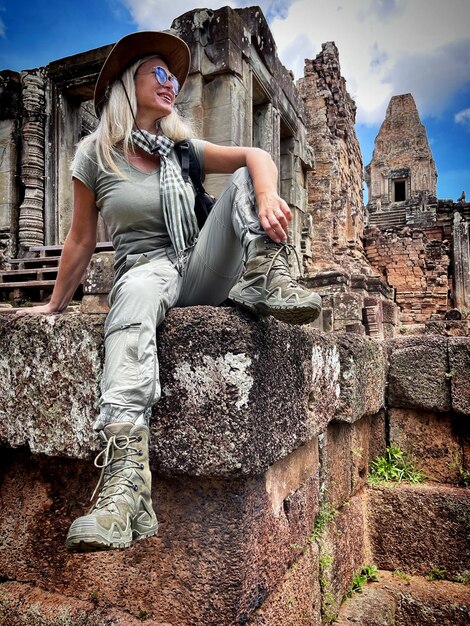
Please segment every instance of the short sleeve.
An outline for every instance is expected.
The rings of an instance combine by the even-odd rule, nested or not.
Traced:
[[[194,147],[196,156],[198,160],[201,167],[202,172],[205,172],[204,161],[204,150],[207,143],[206,141],[199,139],[192,139],[191,141]]]
[[[72,166],[72,176],[82,182],[92,191],[96,194],[96,186],[98,167],[94,145],[89,144],[85,146],[79,146],[76,153]]]

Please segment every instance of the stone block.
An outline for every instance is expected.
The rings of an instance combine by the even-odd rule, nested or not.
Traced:
[[[335,626],[379,626],[395,626],[396,622],[395,618],[397,611],[397,599],[392,591],[383,588],[376,583],[369,583],[363,588],[361,593],[355,594],[343,604],[339,613],[338,619],[334,622]]]
[[[332,508],[337,509],[348,500],[351,494],[351,461],[350,457],[351,443],[351,425],[344,422],[333,421],[328,426],[326,432],[320,439],[321,476],[320,480],[324,488],[324,498]]]
[[[390,365],[388,398],[389,406],[400,408],[416,408],[429,411],[448,412],[451,407],[451,401],[447,344],[447,338],[439,337],[424,336],[418,337],[397,338],[386,342],[389,354]]]
[[[290,567],[300,556],[295,546],[306,544],[318,509],[318,479],[315,475],[306,477],[301,484],[291,482],[286,501],[275,515],[271,495],[266,489],[274,480],[263,476],[245,480],[220,480],[155,476],[153,498],[160,524],[159,535],[133,544],[129,550],[79,554],[67,553],[64,542],[69,523],[88,509],[90,492],[99,472],[91,463],[32,455],[24,451],[2,450],[1,461],[2,482],[1,495],[3,511],[0,521],[0,578],[19,583],[34,581],[37,589],[62,595],[65,603],[88,603],[94,598],[99,607],[121,612],[134,619],[142,611],[152,623],[168,623],[189,626],[196,624],[230,626],[235,623],[249,623],[250,616],[274,593],[287,592]],[[315,568],[304,562],[298,575],[312,579]],[[304,605],[313,592],[310,588],[305,595],[298,591]],[[283,471],[274,471],[276,480],[282,479]]]
[[[362,568],[365,558],[365,545],[363,499],[363,493],[352,497],[347,504],[340,508],[336,515],[328,524],[319,537],[320,555],[320,573],[322,584],[322,611],[324,618],[328,615],[330,619],[337,614],[343,598],[350,588],[354,575]]]
[[[339,389],[337,383],[339,372],[338,354],[333,341],[317,332],[283,324],[271,318],[257,321],[231,308],[194,307],[190,309],[173,309],[158,332],[162,394],[160,402],[155,406],[152,429],[158,469],[165,474],[180,473],[194,475],[230,476],[262,473],[277,460],[309,441],[332,419]]]
[[[341,366],[340,381],[340,402],[334,418],[342,421],[353,422],[365,415],[375,414],[383,407],[387,369],[387,363],[385,354],[381,344],[367,337],[362,337],[349,333],[337,335],[337,345],[339,349]]]
[[[102,365],[102,337],[104,316],[81,315],[77,313],[65,313],[60,315],[15,317],[10,315],[0,315],[0,341],[2,348],[0,355],[0,444],[9,447],[27,446],[34,452],[40,454],[87,458],[97,447],[98,443],[90,427],[96,416]]]
[[[371,552],[371,560],[381,569],[394,570],[399,569],[408,573],[426,575],[436,567],[446,570],[448,577],[461,575],[470,569],[470,549],[468,541],[470,530],[470,491],[454,487],[438,485],[424,485],[414,486],[403,484],[397,485],[391,486],[369,487],[367,491],[368,530]]]
[[[427,411],[418,411],[411,409],[390,409],[389,414],[390,442],[399,446],[403,451],[412,456],[415,466],[421,470],[428,480],[444,483],[459,484],[460,478],[459,470],[462,463],[462,449],[458,431],[457,418],[447,414],[443,414]]]
[[[342,626],[356,625],[365,626],[393,626],[397,624],[404,626],[424,625],[429,626],[466,626],[470,612],[470,590],[469,586],[443,580],[430,581],[422,577],[414,576],[399,577],[388,571],[378,571],[379,582],[368,583],[360,594],[355,594],[343,604],[339,617],[335,624]]]
[[[452,337],[448,339],[449,362],[449,373],[451,388],[451,396],[452,410],[460,414],[470,415],[470,337]]]
[[[254,612],[246,626],[271,626],[278,624],[284,626],[311,626],[315,624],[321,624],[321,597],[318,576],[318,550],[316,545],[310,544],[298,560],[290,566],[283,579],[274,592],[268,596],[262,606]]]
[[[271,318],[256,320],[233,308],[192,307],[172,310],[158,332],[162,398],[154,409],[153,432],[153,450],[159,472],[223,477],[261,474],[275,462],[313,439],[335,417],[337,408],[355,402],[355,410],[369,410],[372,404],[359,395],[360,380],[351,381],[351,370],[356,362],[364,371],[368,366],[361,354],[361,343],[369,346],[368,340],[357,337],[349,342],[353,350],[348,358],[343,340],[343,371],[336,337],[307,327],[289,326]],[[29,316],[18,318],[6,314],[0,316],[0,337],[4,348],[0,357],[0,442],[7,447],[29,446],[34,453],[87,459],[97,448],[97,438],[90,428],[96,416],[103,357],[103,315],[83,315],[74,312],[51,316]],[[372,367],[378,368],[372,354]]]
[[[101,252],[93,254],[84,276],[83,285],[83,292],[88,295],[103,294],[108,294],[112,289],[114,278],[114,260],[115,256],[114,252]]]
[[[109,311],[108,297],[107,294],[98,294],[94,295],[88,294],[90,295],[83,295],[80,306],[80,311],[85,314],[107,314]]]

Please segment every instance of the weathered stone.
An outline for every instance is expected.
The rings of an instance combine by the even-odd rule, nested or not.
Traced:
[[[411,409],[390,409],[389,414],[390,442],[412,457],[414,465],[422,471],[428,480],[444,483],[459,484],[463,453],[457,426],[457,419],[450,415],[419,411]]]
[[[338,335],[337,342],[340,353],[341,366],[340,387],[340,400],[335,419],[352,423],[363,416],[377,413],[384,406],[384,394],[387,366],[385,354],[381,345],[377,342],[368,338],[362,338],[354,334],[347,333]]]
[[[348,626],[353,624],[363,626],[396,626],[415,626],[419,625],[434,626],[466,626],[470,612],[470,589],[466,585],[442,580],[430,581],[421,577],[402,574],[398,575],[385,571],[379,571],[378,575],[379,581],[365,586],[361,593],[355,594],[343,604],[337,622],[338,626]]]
[[[446,337],[420,337],[398,338],[387,342],[390,364],[388,402],[391,407],[417,408],[429,411],[447,412],[451,409],[449,370]]]
[[[364,529],[363,494],[354,496],[343,506],[337,511],[329,509],[332,514],[318,540],[320,548],[320,575],[322,587],[322,613],[324,618],[328,615],[330,619],[337,614],[343,598],[350,589],[353,577],[361,568],[364,562],[365,554],[365,538]]]
[[[449,360],[449,373],[451,388],[451,396],[452,410],[458,413],[470,415],[470,338],[462,338],[450,338],[448,342]]]
[[[10,315],[0,315],[0,341],[2,348],[0,355],[0,444],[14,447],[27,446],[35,453],[76,457],[88,457],[97,447],[96,437],[91,428],[96,415],[102,364],[102,340],[103,316],[84,316],[74,313],[60,315],[15,317]]]
[[[222,476],[263,473],[274,462],[313,438],[332,417],[338,393],[339,360],[336,345],[318,333],[279,323],[271,318],[254,323],[242,314],[229,308],[194,307],[190,309],[174,309],[158,332],[160,348],[162,399],[154,409],[153,430],[158,467],[161,472]]]
[[[66,596],[70,604],[95,600],[99,607],[124,612],[136,617],[141,609],[151,621],[189,626],[197,623],[218,626],[249,622],[250,617],[278,587],[283,588],[288,567],[300,556],[296,545],[303,545],[311,530],[318,507],[318,480],[315,476],[306,478],[287,498],[278,515],[274,512],[270,495],[266,490],[269,483],[265,476],[245,481],[221,481],[191,478],[155,479],[153,497],[160,524],[159,536],[135,544],[128,550],[104,553],[70,554],[65,549],[65,535],[70,522],[89,507],[89,495],[98,472],[91,463],[34,456],[24,452],[2,450],[2,515],[0,522],[2,545],[0,552],[0,577],[20,583],[34,580],[37,588]],[[307,567],[302,576],[310,576],[313,570]]]
[[[108,294],[111,290],[114,279],[114,260],[115,256],[114,252],[100,252],[93,254],[84,276],[83,285],[83,290],[84,294]]]
[[[374,582],[366,585],[360,592],[355,594],[342,605],[338,618],[335,622],[335,626],[396,626],[397,599],[392,591]]]
[[[461,575],[470,569],[470,549],[468,541],[470,530],[470,494],[468,490],[448,486],[426,485],[414,486],[402,484],[369,488],[367,501],[368,515],[368,532],[371,549],[371,560],[381,569],[393,570],[398,569],[411,573],[427,575],[436,567],[445,570],[448,577]]]
[[[298,560],[291,565],[275,592],[268,596],[260,609],[255,611],[246,626],[272,626],[277,623],[283,626],[309,626],[321,624],[321,597],[318,579],[318,550],[315,544],[310,544]]]
[[[372,162],[366,168],[366,180],[369,190],[369,207],[376,209],[378,202],[382,210],[387,209],[391,203],[404,201],[412,196],[422,193],[435,196],[436,190],[437,172],[428,141],[425,128],[421,122],[413,97],[409,93],[392,97],[388,106],[385,119],[375,140]]]

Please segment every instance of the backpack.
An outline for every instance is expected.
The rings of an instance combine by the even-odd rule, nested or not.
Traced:
[[[202,228],[217,199],[206,192],[203,186],[203,182],[205,177],[200,166],[199,160],[197,158],[194,146],[190,140],[185,140],[175,144],[175,150],[182,169],[182,176],[185,183],[190,179],[195,189],[195,212],[199,228]]]

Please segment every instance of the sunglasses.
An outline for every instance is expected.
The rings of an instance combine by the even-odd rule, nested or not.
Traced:
[[[179,94],[180,87],[179,83],[176,77],[170,73],[164,68],[160,66],[153,67],[151,72],[147,72],[154,74],[155,78],[160,85],[164,86],[167,82],[169,80],[172,86],[175,96]]]

